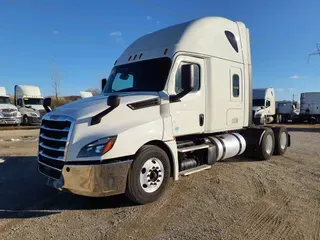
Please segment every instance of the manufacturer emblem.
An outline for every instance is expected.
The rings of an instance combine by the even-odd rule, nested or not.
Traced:
[[[49,119],[53,120],[57,120],[59,117],[60,116],[53,115],[49,117],[51,118]]]

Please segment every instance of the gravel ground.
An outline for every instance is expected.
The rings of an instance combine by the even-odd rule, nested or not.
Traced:
[[[242,158],[234,158],[217,164],[209,170],[201,172],[171,183],[163,197],[158,201],[142,206],[135,206],[123,196],[117,196],[106,198],[88,198],[60,192],[45,186],[45,178],[37,172],[36,155],[38,130],[1,131],[0,144],[0,239],[162,239],[303,239],[320,239],[320,149],[318,144],[320,133],[310,129],[291,131],[292,144],[285,156],[275,157],[268,161],[258,162]]]

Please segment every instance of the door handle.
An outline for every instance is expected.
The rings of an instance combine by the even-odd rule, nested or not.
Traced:
[[[199,117],[199,125],[202,126],[203,126],[204,122],[204,114],[200,114]]]

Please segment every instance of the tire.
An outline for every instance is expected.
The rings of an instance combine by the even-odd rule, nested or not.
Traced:
[[[273,132],[271,128],[266,128],[263,135],[261,143],[258,147],[257,152],[257,158],[260,160],[269,160],[272,156],[274,151],[275,143],[275,137]]]
[[[289,138],[287,129],[283,127],[278,127],[280,128],[275,128],[273,129],[274,133],[275,140],[274,155],[283,155],[286,151],[288,146]]]
[[[145,204],[156,200],[161,197],[167,185],[170,178],[171,169],[169,157],[167,155],[165,151],[158,147],[153,145],[145,145],[140,149],[133,162],[129,172],[127,182],[126,195],[133,201],[139,204]]]
[[[311,117],[310,120],[311,125],[312,124],[316,124],[317,122],[316,118],[315,117]]]
[[[26,126],[27,125],[29,125],[29,120],[27,116],[25,114],[23,117],[22,124]]]

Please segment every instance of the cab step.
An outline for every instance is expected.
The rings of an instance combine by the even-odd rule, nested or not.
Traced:
[[[192,175],[190,174],[196,173],[201,171],[210,169],[213,166],[209,165],[200,165],[200,166],[193,168],[185,170],[179,173],[180,175],[185,176]]]
[[[194,145],[185,147],[178,148],[178,152],[182,153],[189,152],[197,150],[205,149],[209,147],[209,145],[207,144],[202,144],[198,145]]]

